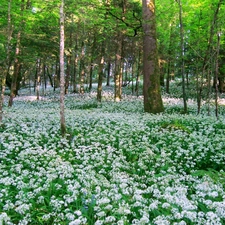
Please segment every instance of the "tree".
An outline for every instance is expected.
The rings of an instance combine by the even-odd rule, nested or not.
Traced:
[[[22,19],[20,23],[20,26],[17,33],[16,40],[16,47],[14,61],[14,68],[11,85],[10,96],[8,104],[8,105],[10,108],[13,104],[13,100],[18,93],[18,80],[21,68],[21,63],[19,58],[21,50],[21,36],[25,20],[24,22],[23,14],[25,9],[25,1],[23,0],[21,2],[21,15]],[[27,0],[26,6],[29,6],[29,0]]]
[[[182,5],[181,0],[177,0],[177,2],[179,6],[179,19],[180,35],[180,52],[181,68],[182,84],[183,104],[184,102],[184,113],[187,113],[187,99],[186,95],[185,80],[185,70],[184,53],[184,49],[185,51],[184,44],[184,31],[183,26],[182,9]]]
[[[12,32],[11,21],[11,0],[9,0],[8,3],[8,10],[7,27],[7,37],[6,52],[6,59],[4,64],[5,68],[4,68],[2,77],[0,77],[1,83],[0,82],[1,87],[0,104],[0,125],[2,122],[3,116],[3,112],[4,96],[6,81],[6,77],[9,69],[10,63],[10,45]]]
[[[155,1],[146,0],[142,0],[143,16],[143,30],[144,34],[143,39],[143,65],[144,85],[143,89],[144,97],[144,108],[145,112],[154,113],[159,113],[164,111],[164,109],[161,95],[160,84],[160,77],[158,59],[157,41],[156,34],[155,8]]]
[[[61,0],[60,11],[60,116],[61,132],[62,136],[65,136],[66,132],[66,127],[64,110],[64,106],[65,90],[65,84],[64,61],[64,0]]]

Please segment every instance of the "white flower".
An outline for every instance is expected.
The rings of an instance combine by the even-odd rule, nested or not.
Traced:
[[[97,202],[97,204],[102,205],[102,204],[106,204],[110,203],[110,199],[106,197],[105,198],[99,199]]]
[[[103,225],[103,221],[97,220],[94,225]]]
[[[169,208],[170,206],[170,204],[166,202],[162,204],[162,208]]]
[[[30,210],[31,204],[22,204],[20,205],[14,210],[20,214],[25,214],[27,210],[28,212],[29,208]]]
[[[145,215],[144,214],[140,220],[140,224],[149,224],[149,218]]]
[[[103,211],[99,212],[96,214],[98,217],[103,217],[107,214]]]
[[[74,212],[77,216],[81,216],[82,214],[83,213],[79,210],[77,210]]]
[[[80,225],[82,221],[80,219],[76,219],[76,220],[70,222],[69,225]]]
[[[4,212],[0,214],[0,224],[5,224],[2,222],[6,222],[10,220],[10,217],[6,214],[8,213],[4,213]]]
[[[105,223],[111,223],[115,221],[116,220],[114,216],[109,216],[105,218]]]
[[[75,218],[75,216],[71,213],[67,213],[66,216],[68,220],[73,221]]]
[[[159,225],[170,225],[170,222],[163,216],[157,216],[153,221],[154,224]]]

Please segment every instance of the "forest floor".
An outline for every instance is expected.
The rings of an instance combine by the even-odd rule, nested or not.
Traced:
[[[13,108],[4,107],[3,124],[0,128],[0,224],[32,224],[89,225],[112,224],[125,225],[134,224],[179,225],[192,224],[207,225],[214,224],[221,225],[225,224],[225,103],[222,95],[220,99],[219,118],[215,117],[215,108],[213,99],[203,102],[201,112],[198,116],[196,102],[189,97],[188,104],[189,114],[182,114],[182,100],[179,93],[172,91],[173,95],[162,94],[166,113],[155,115],[143,113],[143,97],[132,96],[129,89],[124,91],[122,102],[114,102],[112,89],[104,90],[102,103],[96,102],[96,91],[82,95],[76,94],[68,94],[65,99],[65,112],[67,128],[67,135],[63,139],[60,134],[59,96],[50,89],[37,101],[35,96],[27,90],[20,91],[20,96],[15,98]]]

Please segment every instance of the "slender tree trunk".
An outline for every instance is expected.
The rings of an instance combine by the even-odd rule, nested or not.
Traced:
[[[169,92],[170,84],[170,59],[168,62],[167,68],[166,83],[166,93],[169,94],[170,90]]]
[[[10,46],[12,34],[11,19],[11,0],[8,0],[8,10],[7,33],[7,38],[6,53],[5,70],[4,72],[3,70],[3,75],[1,83],[1,88],[0,105],[0,125],[1,125],[3,117],[3,112],[4,98],[6,82],[6,78],[8,71],[8,69],[10,65]]]
[[[170,36],[168,53],[168,60],[167,69],[166,84],[166,93],[170,94],[169,93],[170,79],[171,79],[170,75],[171,73],[171,69],[172,53],[172,46],[173,30],[173,22],[170,26]]]
[[[65,76],[64,69],[64,0],[61,0],[60,11],[60,115],[61,133],[63,137],[64,137],[66,133],[66,127],[65,118],[64,107],[65,89],[65,79],[64,74]]]
[[[85,52],[84,47],[84,42],[82,41],[81,51],[80,64],[80,72],[79,70],[80,78],[80,93],[83,94],[84,94],[84,88],[85,76],[85,72],[84,68],[85,70],[84,66],[85,68],[84,61]]]
[[[122,83],[121,84],[122,70],[121,72],[122,64],[122,35],[119,34],[118,37],[118,42],[116,58],[115,67],[115,78],[114,76],[115,83],[115,87],[114,100],[117,102],[121,101],[122,97],[121,95]]]
[[[10,108],[13,104],[13,100],[18,93],[19,84],[18,81],[20,71],[21,67],[21,64],[19,58],[20,53],[21,49],[21,37],[22,31],[25,21],[23,17],[23,13],[25,8],[25,1],[23,0],[21,0],[21,10],[20,8],[21,15],[21,19],[22,17],[20,24],[19,30],[17,34],[17,40],[15,53],[14,66],[14,71],[13,73],[11,86],[9,102],[8,101],[8,105]],[[28,7],[30,3],[29,0],[27,0],[26,6]]]
[[[10,95],[8,106],[11,107],[12,107],[14,98],[15,98],[18,93],[16,92],[18,92],[17,87],[17,80],[19,75],[20,67],[19,57],[20,51],[20,43],[21,35],[21,31],[19,31],[17,35],[17,40],[15,56],[14,66],[14,70],[12,79]]]
[[[223,0],[218,0],[218,1],[214,14],[212,23],[210,28],[210,32],[209,36],[207,49],[205,53],[205,55],[203,61],[201,81],[199,90],[197,90],[197,94],[198,110],[198,114],[200,113],[200,109],[202,97],[203,81],[203,79],[207,70],[210,61],[211,55],[212,50],[213,38],[215,34],[215,29],[217,22],[219,12],[221,4],[222,4]]]
[[[40,67],[41,69],[41,63],[40,59],[37,59],[37,66],[36,64],[37,69],[36,67],[37,74],[36,89],[37,100],[41,99],[40,98],[40,76],[41,72]]]
[[[94,34],[93,46],[92,44],[91,55],[91,63],[89,75],[89,91],[93,90],[92,89],[93,80],[93,76],[94,64],[96,49],[96,37]]]
[[[73,61],[73,93],[77,93],[77,66],[78,60],[76,55]]]
[[[68,94],[69,86],[70,77],[71,75],[70,76],[71,72],[71,56],[67,56],[67,66],[66,73],[65,88],[65,94]]]
[[[49,67],[47,65],[46,70],[47,76],[48,76],[51,87],[53,87],[54,86],[52,78],[52,76],[49,71]]]
[[[101,60],[99,65],[98,74],[99,75],[98,80],[97,95],[97,101],[100,102],[101,102],[102,98],[102,90],[103,74],[104,58],[104,46],[102,46],[102,53]]]
[[[46,71],[47,67],[45,63],[43,63],[43,85],[44,89],[42,90],[46,90],[47,88],[47,82]],[[44,94],[44,93],[43,92],[43,94]]]
[[[58,75],[57,77],[58,69],[58,63],[56,60],[55,67],[55,72],[53,80],[54,82],[54,91],[56,91],[56,89],[58,86]],[[54,70],[54,65],[52,67]]]
[[[215,81],[216,79],[215,86],[215,114],[218,119],[219,114],[218,116],[218,90],[219,92],[218,87],[218,82],[219,66],[219,59],[220,43],[220,32],[218,32],[217,37],[217,42],[216,57],[216,61],[215,76]]]
[[[143,60],[143,64],[144,86],[144,108],[145,112],[154,113],[159,113],[164,111],[164,109],[161,95],[160,84],[160,77],[158,59],[157,43],[156,36],[156,32],[155,9],[155,1],[146,0],[142,0],[143,16],[143,29],[144,33],[143,42],[143,51],[144,55]]]
[[[92,89],[93,79],[93,71],[94,65],[92,62],[90,66],[89,77],[89,93]],[[91,62],[93,61],[92,59]]]
[[[138,98],[139,94],[139,90],[140,76],[140,71],[141,57],[141,49],[139,49],[138,54],[138,58],[136,63],[137,65],[136,69],[137,67],[136,72],[136,80],[135,89],[136,95]]]
[[[110,74],[111,66],[111,62],[109,59],[107,69],[107,79],[106,86],[110,86]]]
[[[180,50],[181,66],[182,83],[183,105],[184,103],[184,113],[187,113],[188,109],[187,108],[187,99],[186,94],[185,77],[185,70],[184,53],[184,33],[183,26],[182,9],[182,5],[181,0],[178,0],[179,8],[179,15],[180,37]]]
[[[131,71],[131,84],[132,96],[134,93],[134,80],[135,74],[134,76],[135,72],[134,73],[135,69],[135,61],[132,62]]]

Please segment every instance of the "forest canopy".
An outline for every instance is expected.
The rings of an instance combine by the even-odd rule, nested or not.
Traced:
[[[149,1],[131,0],[106,0],[102,1],[98,0],[91,1],[83,0],[76,1],[72,0],[65,0],[64,9],[65,48],[64,53],[65,87],[65,93],[71,92],[76,93],[83,93],[87,91],[91,91],[93,82],[98,83],[100,79],[108,85],[115,84],[115,100],[121,100],[122,87],[132,83],[132,92],[142,94],[142,90],[138,88],[143,79],[144,51],[151,52],[143,42],[143,38],[148,36],[143,28],[145,24],[149,24],[153,22],[146,22],[143,14],[144,2],[147,2],[146,6],[153,14],[155,26],[147,30],[157,29],[155,34],[157,51],[153,57],[157,60],[156,79],[160,78],[160,86],[170,93],[170,82],[176,78],[181,78],[183,90],[182,94],[184,101],[184,111],[187,111],[186,102],[189,96],[186,90],[190,83],[194,84],[196,91],[196,98],[200,112],[201,100],[212,92],[223,93],[225,89],[224,25],[225,13],[224,0],[203,0],[199,1],[193,0],[176,0],[153,1],[148,4]],[[21,0],[17,1],[8,0],[1,3],[0,36],[0,47],[1,51],[0,62],[1,71],[0,78],[1,87],[6,85],[14,96],[18,95],[19,88],[30,85],[36,91],[40,85],[44,86],[51,85],[55,90],[60,84],[59,45],[59,11],[60,1]],[[161,88],[157,85],[157,90]],[[101,100],[100,95],[97,100]]]

